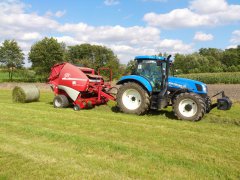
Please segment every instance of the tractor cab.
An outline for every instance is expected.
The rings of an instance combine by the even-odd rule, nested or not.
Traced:
[[[147,79],[150,83],[152,87],[153,92],[159,92],[165,85],[167,80],[168,74],[169,64],[167,60],[168,59],[164,57],[154,56],[135,56],[136,66],[132,73],[132,75],[136,75],[141,76]]]

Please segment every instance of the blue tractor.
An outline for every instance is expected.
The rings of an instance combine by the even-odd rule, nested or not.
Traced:
[[[206,84],[201,82],[189,79],[169,76],[171,62],[170,60],[171,56],[166,57],[152,56],[137,56],[135,59],[136,65],[131,75],[124,76],[116,83],[120,86],[117,93],[117,105],[121,112],[140,115],[144,114],[149,110],[157,110],[162,109],[168,106],[172,106],[174,114],[178,119],[194,121],[201,120],[205,114],[211,111],[215,106],[220,110],[227,110],[231,108],[232,104],[231,100],[226,96],[223,91],[215,95],[223,94],[221,98],[217,99],[217,103],[213,104],[211,102]]]

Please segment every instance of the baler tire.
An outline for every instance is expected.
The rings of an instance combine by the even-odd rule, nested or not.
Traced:
[[[173,107],[173,111],[175,115],[178,119],[192,121],[197,121],[201,120],[206,112],[206,105],[202,97],[194,93],[190,93],[186,92],[187,93],[182,93],[177,96],[174,101]],[[190,109],[185,109],[188,108]],[[191,115],[192,112],[192,117]]]
[[[150,106],[150,98],[147,92],[143,87],[136,83],[132,82],[126,82],[128,83],[124,83],[119,89],[117,93],[116,99],[117,103],[117,107],[118,107],[120,111],[129,114],[134,114],[141,115],[145,114],[148,110]],[[132,91],[139,94],[136,95],[135,93],[135,96],[139,96],[140,97],[134,97],[134,95],[129,94],[128,99],[130,95],[133,102],[136,100],[137,101],[141,102],[140,103],[135,109],[130,109],[127,107],[126,106],[126,101],[124,106],[123,98],[124,94],[128,91]],[[135,100],[133,100],[134,98]]]
[[[69,106],[69,102],[68,98],[64,95],[59,95],[55,96],[53,100],[53,104],[55,108],[65,108]]]
[[[75,111],[79,111],[81,109],[79,105],[78,106],[77,104],[73,106],[73,110]]]

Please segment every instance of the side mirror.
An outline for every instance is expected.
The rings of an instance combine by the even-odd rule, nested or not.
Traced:
[[[171,57],[171,56],[170,54],[167,58],[167,61],[169,61]]]

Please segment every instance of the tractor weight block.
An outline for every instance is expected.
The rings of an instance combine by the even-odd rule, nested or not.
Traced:
[[[217,108],[220,110],[229,110],[231,108],[232,104],[231,100],[227,97],[223,97],[218,99],[217,100]]]

